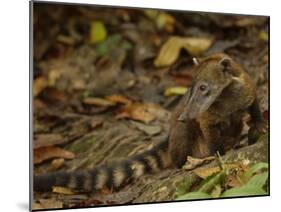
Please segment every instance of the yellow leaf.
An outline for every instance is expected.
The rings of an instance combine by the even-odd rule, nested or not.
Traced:
[[[51,86],[55,86],[55,85],[57,81],[61,76],[61,71],[58,69],[53,69],[49,71],[48,78],[48,85]]]
[[[170,14],[163,11],[160,11],[148,9],[144,11],[144,12],[146,16],[153,20],[158,29],[164,29],[169,32],[173,32],[174,28],[175,20],[175,18],[171,15]]]
[[[58,169],[64,165],[64,160],[65,162],[64,158],[59,158],[52,160],[52,161],[49,167],[49,170],[53,171]]]
[[[107,31],[103,23],[99,21],[93,21],[90,26],[90,43],[94,44],[97,43],[101,42],[105,40],[107,35]]]
[[[167,27],[168,25],[172,25],[176,22],[175,21],[174,17],[167,13],[163,12],[162,12],[158,15],[157,24],[158,28],[160,29],[166,26]]]
[[[170,87],[165,90],[164,95],[167,96],[179,95],[183,95],[187,92],[187,88],[185,87],[179,86],[175,86],[177,87]]]
[[[32,205],[32,210],[37,210],[44,209],[42,205],[39,203],[34,202]]]
[[[266,31],[262,30],[263,31],[260,31],[259,35],[259,39],[263,41],[268,41],[268,33]]]
[[[182,39],[183,48],[185,48],[190,54],[195,56],[200,54],[208,49],[211,45],[213,41],[213,39],[209,38],[186,38]]]
[[[190,54],[195,56],[200,54],[207,50],[211,45],[213,41],[213,39],[209,38],[202,38],[184,37],[172,36],[167,40],[161,48],[159,53],[157,57],[154,62],[154,66],[159,67],[168,66],[174,63],[177,59],[179,55],[181,49],[183,49],[187,50]]]
[[[145,11],[144,9],[144,14],[148,17],[152,19],[156,19],[158,14],[158,11],[157,10],[147,9]]]
[[[220,171],[220,169],[217,165],[217,167],[203,168],[199,168],[194,170],[193,172],[198,176],[203,179],[207,178],[208,176],[212,176],[211,175]]]
[[[50,199],[39,199],[37,202],[33,202],[32,209],[35,210],[48,209],[63,208],[63,202],[59,200],[56,200],[52,198]]]
[[[35,97],[39,95],[48,85],[47,80],[44,76],[40,76],[42,77],[39,77],[34,80],[33,87],[33,96]]]
[[[52,188],[52,192],[55,193],[64,194],[68,195],[72,195],[75,194],[71,189],[64,187],[57,186],[53,186]]]
[[[194,174],[195,174],[201,178],[204,179],[211,175],[220,171],[221,170],[219,166],[215,166],[217,167],[201,167],[194,170],[193,169]],[[239,164],[225,164],[225,168],[228,169],[232,169],[239,168]]]

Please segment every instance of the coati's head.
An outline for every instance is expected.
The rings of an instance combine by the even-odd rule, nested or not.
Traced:
[[[240,72],[238,66],[228,55],[224,54],[215,54],[206,58],[198,59],[193,59],[195,66],[193,77],[193,82],[187,93],[184,98],[185,98],[186,103],[184,107],[184,110],[178,118],[179,121],[183,121],[188,118],[193,119],[198,115],[204,112],[214,103],[217,98],[222,92],[233,80],[239,76]]]

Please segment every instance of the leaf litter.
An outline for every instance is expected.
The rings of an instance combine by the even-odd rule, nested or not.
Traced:
[[[170,112],[179,100],[178,96],[183,95],[192,83],[192,57],[223,51],[238,59],[250,72],[251,76],[256,77],[257,73],[263,73],[257,77],[260,87],[266,90],[266,70],[267,58],[266,44],[268,37],[268,31],[263,18],[208,14],[193,14],[151,10],[117,9],[100,10],[81,6],[64,8],[63,4],[57,7],[48,6],[35,9],[35,64],[33,93],[34,101],[34,147],[35,171],[74,170],[87,162],[94,166],[97,161],[104,162],[126,157],[132,152],[137,152],[139,146],[144,150],[155,145],[154,141],[167,133],[166,127]],[[224,164],[231,173],[221,174],[221,166],[209,167],[204,159],[198,162],[193,161],[191,170],[180,170],[181,180],[185,174],[191,173],[197,177],[196,183],[189,186],[193,194],[186,194],[185,199],[215,198],[224,195],[226,188],[240,188],[254,176],[258,176],[251,185],[266,184],[265,168],[244,179],[242,174],[248,169],[236,164]],[[34,208],[86,207],[101,204],[116,204],[138,202],[145,194],[145,189],[150,189],[137,182],[117,192],[96,195],[86,194],[80,198],[78,194],[66,194],[67,190],[55,188],[56,193],[35,195]],[[156,197],[166,192],[153,196],[153,191],[146,201],[173,200],[172,196]],[[157,176],[150,176],[152,188],[159,180]],[[75,151],[75,155],[67,149],[71,146],[82,151]],[[267,117],[267,104],[263,105],[263,114]],[[198,182],[198,177],[200,182],[209,178],[200,188]],[[169,191],[176,186],[165,186]],[[55,10],[54,16],[45,16]],[[78,149],[81,142],[85,145]],[[257,191],[250,188],[253,193]],[[228,179],[223,179],[226,174]]]

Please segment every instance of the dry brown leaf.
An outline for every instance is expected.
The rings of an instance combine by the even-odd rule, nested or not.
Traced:
[[[154,117],[155,115],[155,119],[164,120],[166,121],[169,117],[170,113],[159,105],[158,104],[150,103],[145,103],[144,106],[146,112],[153,115]]]
[[[124,107],[121,109],[116,117],[117,118],[129,118],[135,120],[141,121],[145,123],[149,123],[159,117],[163,115],[161,111],[164,109],[162,108],[158,105],[150,103],[146,103],[142,104],[140,103],[136,103]]]
[[[191,86],[192,82],[192,78],[191,77],[175,76],[171,76],[176,83],[181,86],[189,86],[187,87]]]
[[[156,116],[148,111],[147,109],[147,105],[140,105],[133,107],[133,109],[131,111],[131,116],[133,119],[142,121],[146,123],[150,123],[152,121],[156,118]]]
[[[55,193],[63,194],[67,195],[71,195],[75,194],[75,192],[68,188],[64,187],[57,186],[53,186],[52,188],[52,192]]]
[[[64,161],[66,161],[62,158],[60,158],[52,160],[51,164],[50,165],[48,170],[50,171],[54,171],[60,168],[64,165]]]
[[[52,199],[39,199],[39,202],[37,202],[33,203],[32,209],[34,210],[37,209],[49,209],[62,208],[63,206],[63,202],[58,200]]]
[[[37,210],[44,209],[42,205],[39,203],[33,202],[32,206],[32,210]]]
[[[104,187],[98,192],[103,195],[108,195],[113,193],[113,190],[106,187]]]
[[[41,199],[39,200],[40,204],[44,207],[43,208],[47,209],[54,208],[62,208],[63,206],[63,205],[62,201],[57,200],[53,199]]]
[[[38,110],[38,111],[46,108],[47,106],[45,103],[37,98],[38,99],[34,99],[33,102],[33,107],[35,111]]]
[[[75,156],[75,154],[69,151],[67,151],[63,149],[58,147],[54,147],[50,146],[51,147],[41,147],[34,150],[34,155],[33,162],[34,164],[38,164],[46,160],[53,158],[58,158],[73,159]]]
[[[241,181],[238,180],[237,176],[233,175],[229,175],[228,177],[227,175],[226,184],[227,185],[231,187],[238,187],[242,185]]]
[[[94,129],[102,125],[104,121],[104,119],[100,117],[95,117],[91,119],[90,124],[92,129]]]
[[[226,185],[230,186],[231,187],[238,187],[242,185],[243,183],[243,176],[246,171],[250,168],[250,161],[246,159],[245,159],[241,161],[237,164],[233,164],[232,166],[234,166],[229,168],[231,169],[232,167],[232,170],[228,176],[227,175],[226,181]]]
[[[121,95],[109,95],[111,96],[106,96],[105,98],[110,101],[113,102],[118,103],[125,104],[127,105],[132,103],[132,101],[126,97]]]
[[[245,17],[244,18],[240,18],[235,21],[235,26],[244,27],[252,26],[253,25],[257,24],[257,23],[256,19]]]
[[[114,102],[106,99],[95,97],[88,97],[83,99],[83,103],[89,105],[102,106],[106,107],[110,106],[114,106],[117,104]]]
[[[174,63],[177,59],[179,55],[181,49],[183,49],[187,50],[190,54],[195,56],[200,54],[207,50],[211,45],[213,43],[213,39],[211,38],[202,38],[184,37],[172,36],[167,40],[161,48],[159,53],[157,57],[154,62],[154,66],[159,67],[168,66]]]
[[[264,119],[267,121],[269,120],[269,115],[268,110],[265,110],[262,114]]]
[[[66,139],[60,134],[54,134],[48,133],[50,134],[35,134],[34,137],[34,143],[33,148],[36,149],[42,147],[52,146],[54,145],[61,144],[66,142]]]
[[[156,117],[152,114],[148,113],[145,109],[145,108],[140,105],[132,105],[134,106],[127,107],[122,109],[116,116],[117,119],[126,118],[132,119],[135,120],[142,121],[146,123],[148,123],[154,120],[155,118]]]
[[[57,41],[67,45],[71,45],[71,46],[75,44],[75,39],[73,37],[64,35],[62,34],[61,34],[57,36]]]
[[[68,101],[68,96],[64,92],[57,90],[59,89],[51,88],[50,87],[45,90],[46,96],[47,96],[49,101],[56,102],[56,103],[58,102],[67,103]]]
[[[48,85],[48,81],[47,80],[44,76],[41,76],[39,77],[34,80],[33,87],[33,96],[35,97],[39,95]]]
[[[96,205],[105,204],[105,202],[97,199],[91,198],[90,199],[88,198],[85,200],[79,201],[78,203],[73,205],[72,207],[75,208],[80,208],[91,207]],[[108,201],[107,204],[109,204]]]
[[[51,69],[50,71],[49,69],[48,76],[48,83],[50,86],[54,86],[56,84],[57,80],[61,78],[62,72],[62,70],[58,69]]]

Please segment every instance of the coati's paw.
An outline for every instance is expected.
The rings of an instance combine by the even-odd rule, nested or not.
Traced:
[[[187,156],[187,160],[183,167],[181,167],[185,170],[192,170],[200,166],[207,164],[216,159],[216,157],[214,156],[210,156],[203,158],[196,158],[189,156]]]
[[[254,125],[253,127],[257,129],[258,132],[263,134],[267,132],[268,130],[268,123],[264,121],[263,121],[261,122],[260,122]]]
[[[266,133],[268,130],[268,124],[264,121],[262,122],[260,122],[255,124],[249,129],[248,134],[248,143],[251,144],[255,143],[261,135]]]

